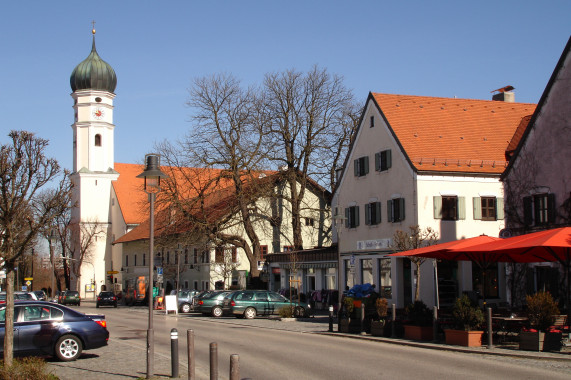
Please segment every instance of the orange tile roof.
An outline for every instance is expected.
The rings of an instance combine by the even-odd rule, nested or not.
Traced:
[[[230,186],[230,180],[226,179],[216,183],[200,197],[197,197],[199,188],[188,189],[189,186],[179,186],[188,196],[187,201],[183,198],[181,206],[185,211],[184,215],[165,207],[157,212],[155,219],[154,233],[156,237],[169,236],[180,233],[187,232],[218,220],[227,215],[234,214],[237,201],[234,187]],[[181,169],[166,167],[160,169],[172,178],[178,179],[178,184],[186,183],[184,177],[190,173],[200,172],[201,176],[197,176],[192,186],[195,186],[199,179],[203,181],[203,186],[207,181],[207,177],[211,175],[211,179],[216,179],[215,175],[220,174],[220,170],[185,168]],[[150,224],[147,211],[144,221],[132,230],[115,241],[114,244],[148,239],[150,232]],[[253,180],[249,180],[244,187],[245,194],[249,194],[255,197],[257,191],[265,188],[264,184],[279,180],[279,172],[265,171],[266,175],[259,178],[254,175]],[[184,176],[181,172],[187,173]]]
[[[421,171],[456,172],[501,174],[507,165],[505,154],[507,148],[523,117],[533,114],[536,105],[528,103],[512,103],[499,101],[445,98],[371,93],[372,98],[378,106],[408,158],[416,170]]]

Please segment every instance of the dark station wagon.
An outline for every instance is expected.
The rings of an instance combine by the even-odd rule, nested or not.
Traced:
[[[276,292],[260,290],[242,290],[235,291],[227,295],[223,302],[223,308],[224,314],[230,314],[240,318],[252,319],[259,315],[273,315],[278,314],[280,308],[292,305],[294,308],[294,316],[299,317],[309,316],[310,307],[307,303],[292,301],[290,304],[290,300]]]

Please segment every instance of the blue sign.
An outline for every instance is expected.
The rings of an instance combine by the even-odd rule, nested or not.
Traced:
[[[157,267],[157,274],[159,275],[163,275],[163,267]]]

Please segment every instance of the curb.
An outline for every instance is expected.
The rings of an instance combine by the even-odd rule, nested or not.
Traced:
[[[553,361],[568,362],[571,360],[570,353],[560,353],[562,354],[553,353],[535,354],[531,352],[527,354],[507,352],[499,352],[496,350],[505,350],[494,346],[491,350],[484,346],[478,349],[465,348],[458,346],[454,346],[432,343],[425,343],[399,339],[376,337],[364,335],[359,335],[334,332],[315,332],[315,334],[334,336],[351,339],[358,339],[377,342],[401,345],[419,348],[432,349],[444,351],[484,355],[491,355],[525,359],[544,360]],[[553,355],[564,355],[567,357],[558,357]]]

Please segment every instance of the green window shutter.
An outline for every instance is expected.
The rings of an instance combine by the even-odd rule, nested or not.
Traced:
[[[379,153],[375,153],[375,171],[380,171],[381,169],[381,154]]]
[[[532,225],[533,221],[532,196],[528,196],[523,198],[523,205],[524,211],[523,209],[524,219],[524,223],[527,227],[528,226]]]
[[[433,199],[434,215],[434,219],[441,219],[442,217],[442,197],[440,196],[434,196]]]
[[[359,214],[359,206],[354,206],[355,208],[355,221],[354,225],[355,227],[359,226],[359,219],[360,221]]]
[[[400,198],[398,199],[399,205],[399,221],[401,221],[405,220],[405,200],[404,198]]]
[[[466,218],[466,212],[465,197],[458,197],[458,219],[461,220],[465,220]]]
[[[367,225],[371,225],[371,205],[370,203],[365,205],[365,224]]]
[[[375,205],[375,211],[376,219],[375,224],[381,223],[381,202],[376,202]]]
[[[474,220],[481,220],[482,218],[481,199],[480,197],[473,197],[473,214]]]
[[[394,202],[391,200],[387,200],[387,221],[390,223],[394,222],[392,213],[393,209],[392,204]]]
[[[505,218],[504,211],[504,198],[496,198],[496,219],[498,220],[502,220]]]
[[[369,173],[369,157],[367,156],[365,156],[363,162],[364,160],[364,166],[363,175],[365,175]]]
[[[550,193],[549,195],[548,193],[548,205],[547,203],[548,209],[548,222],[551,223],[555,223],[556,215],[555,195],[554,193]]]
[[[386,158],[387,162],[386,165],[387,169],[391,168],[392,164],[392,157],[391,150],[387,150],[386,153]]]
[[[350,227],[350,208],[345,208],[345,227],[348,228]]]
[[[354,175],[356,176],[360,176],[359,167],[359,159],[355,159],[357,160],[354,160]]]

